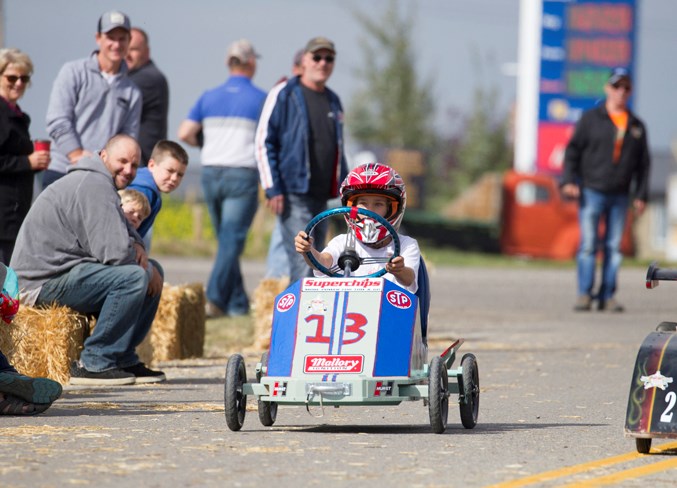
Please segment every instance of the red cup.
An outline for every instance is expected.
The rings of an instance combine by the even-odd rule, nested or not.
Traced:
[[[50,151],[50,147],[51,141],[49,140],[35,140],[34,143],[34,151]]]

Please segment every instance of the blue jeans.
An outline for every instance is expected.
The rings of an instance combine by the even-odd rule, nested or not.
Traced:
[[[294,239],[300,230],[304,230],[313,217],[327,209],[327,200],[314,198],[303,194],[286,194],[285,199],[284,210],[280,218],[283,243],[287,252],[290,268],[290,284],[298,280],[312,275],[311,269],[305,261],[302,255],[296,252],[295,248]],[[314,229],[314,247],[320,251],[324,249],[327,232],[327,222],[326,220]]]
[[[267,264],[267,268],[265,278],[279,278],[290,275],[289,262],[286,249],[283,243],[282,234],[282,227],[279,217],[276,221],[275,226],[271,235],[266,264]]]
[[[149,277],[145,270],[137,265],[105,265],[98,263],[81,263],[66,273],[48,281],[43,285],[36,304],[50,304],[54,302],[67,306],[83,314],[93,314],[97,316],[97,321],[92,333],[85,341],[80,360],[87,370],[97,372],[115,368],[123,368],[135,365],[140,362],[135,350],[145,337],[151,327],[161,296],[147,296]],[[157,262],[149,260],[162,275],[163,271]]]
[[[247,235],[258,206],[258,173],[257,169],[203,166],[201,175],[204,196],[218,241],[218,248],[213,268],[207,286],[206,294],[208,299],[220,309],[231,315],[241,315],[249,312],[249,302],[243,283],[239,259],[244,247]]]
[[[17,372],[15,368],[10,364],[8,360],[0,350],[0,372],[12,372],[16,373]]]
[[[581,240],[577,258],[578,284],[578,296],[588,295],[592,297],[595,278],[596,262],[596,257],[600,244],[603,251],[602,281],[596,297],[601,301],[606,301],[612,297],[616,290],[617,276],[622,260],[622,255],[620,251],[620,244],[624,229],[629,201],[628,194],[607,194],[583,187],[581,195],[579,214],[579,221],[581,233]],[[599,222],[604,217],[605,233],[600,243],[598,235]]]

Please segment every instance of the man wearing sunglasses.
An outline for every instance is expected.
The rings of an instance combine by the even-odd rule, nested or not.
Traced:
[[[291,79],[278,93],[272,110],[262,112],[257,131],[256,158],[258,163],[260,180],[266,194],[268,207],[279,216],[283,241],[290,263],[290,278],[292,282],[309,275],[309,269],[302,256],[295,252],[294,237],[313,217],[327,208],[327,201],[338,195],[339,184],[348,173],[343,147],[343,110],[339,97],[326,86],[334,68],[336,53],[334,43],[325,37],[315,37],[306,44],[301,63],[302,74]],[[316,228],[314,245],[321,249],[324,245],[326,230]]]
[[[578,297],[574,307],[576,311],[591,311],[593,297],[597,298],[597,309],[620,313],[625,309],[615,299],[618,272],[622,259],[620,244],[624,229],[628,207],[631,202],[636,214],[642,214],[648,198],[650,159],[645,124],[628,109],[628,101],[632,92],[632,81],[629,71],[623,68],[615,68],[604,87],[606,97],[604,102],[584,113],[578,123],[565,152],[563,177],[561,189],[564,196],[579,200],[579,221],[581,239],[577,257]],[[600,248],[604,252],[600,286],[595,294],[593,290],[595,279],[597,252]],[[605,224],[603,239],[599,243],[598,230],[601,219]]]
[[[142,95],[140,89],[127,77],[128,69],[125,60],[130,43],[130,18],[120,11],[108,11],[99,18],[95,39],[98,47],[89,57],[67,63],[62,67],[53,84],[46,116],[48,132],[53,141],[51,154],[52,160],[48,169],[43,176],[43,188],[64,176],[69,167],[85,156],[91,156],[103,148],[110,138],[117,134],[125,134],[138,139],[142,106]]]

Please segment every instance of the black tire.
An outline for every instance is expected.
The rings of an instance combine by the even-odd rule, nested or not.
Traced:
[[[462,374],[463,396],[459,404],[461,422],[466,429],[471,429],[475,427],[477,423],[479,408],[479,400],[480,392],[478,367],[476,357],[472,354],[468,353],[463,356],[461,363]]]
[[[662,322],[656,327],[656,331],[661,332],[673,332],[677,331],[677,323],[673,322],[669,322],[663,321],[665,322]]]
[[[430,423],[434,433],[441,434],[446,430],[448,417],[448,405],[449,401],[448,386],[448,375],[445,363],[440,356],[434,356],[430,362],[428,387],[429,397],[428,399]]]
[[[258,413],[259,419],[262,425],[267,427],[273,425],[276,419],[278,404],[275,402],[262,401],[259,398],[257,403],[258,409]],[[267,367],[268,361],[268,352],[263,352],[261,359],[262,366]],[[262,372],[257,379],[259,383],[263,376]]]
[[[644,454],[649,454],[651,446],[652,440],[651,438],[636,438],[636,448],[639,453]]]
[[[225,414],[228,427],[233,431],[239,431],[242,427],[244,422],[246,411],[247,396],[243,394],[243,385],[247,382],[244,358],[238,354],[234,354],[229,358],[226,369],[224,394]]]

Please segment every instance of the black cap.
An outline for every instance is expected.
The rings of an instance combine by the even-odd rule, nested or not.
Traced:
[[[615,85],[621,81],[625,79],[628,83],[632,83],[632,81],[629,70],[627,68],[623,68],[619,67],[620,68],[614,68],[611,72],[608,81],[609,85]]]

